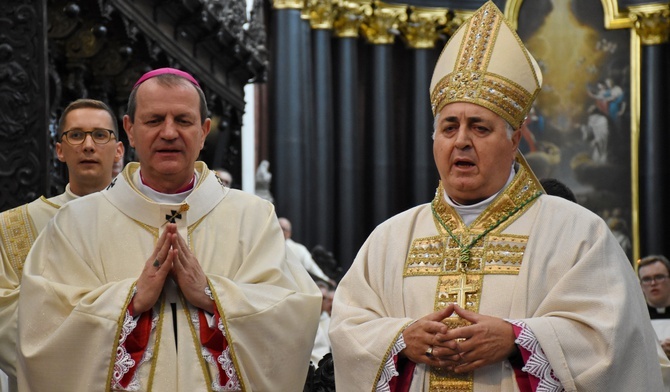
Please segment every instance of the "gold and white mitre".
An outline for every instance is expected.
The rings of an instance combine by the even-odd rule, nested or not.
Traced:
[[[435,117],[445,105],[455,102],[470,102],[489,109],[499,115],[517,130],[521,126],[541,88],[542,76],[539,66],[501,12],[492,1],[488,1],[463,23],[446,44],[437,62],[430,85],[432,112]]]

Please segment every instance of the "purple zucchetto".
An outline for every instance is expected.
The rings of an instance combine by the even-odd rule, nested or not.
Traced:
[[[160,75],[167,74],[171,74],[179,76],[184,78],[188,80],[196,86],[200,87],[199,83],[196,80],[192,75],[184,71],[179,70],[174,68],[160,68],[148,72],[141,76],[135,84],[134,83],[133,89],[135,88],[147,80]]]

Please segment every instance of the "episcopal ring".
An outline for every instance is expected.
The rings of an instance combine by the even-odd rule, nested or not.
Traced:
[[[425,352],[425,355],[428,357],[432,357],[433,355],[433,347],[431,346],[429,346]]]
[[[160,266],[160,263],[158,259],[155,259],[153,263],[153,266],[157,268],[161,267]]]

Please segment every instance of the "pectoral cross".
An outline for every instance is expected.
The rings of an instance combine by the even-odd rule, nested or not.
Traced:
[[[166,215],[165,217],[167,222],[168,221],[170,223],[175,223],[176,219],[181,219],[182,217],[182,215],[178,212],[180,211],[171,210],[171,214],[173,215]]]
[[[117,180],[116,176],[108,186],[106,189],[107,190],[109,190],[113,188]]]
[[[166,221],[162,224],[164,225],[167,223],[175,223],[177,219],[181,219],[182,217],[181,213],[189,210],[189,205],[185,203],[185,204],[180,205],[179,209],[175,211],[176,210],[171,210],[171,215],[165,215],[165,216]]]
[[[464,272],[460,276],[459,286],[450,288],[447,291],[448,294],[457,294],[457,300],[456,302],[458,306],[465,309],[466,304],[466,300],[467,294],[474,293],[478,292],[476,286],[473,284],[467,285],[467,276]]]

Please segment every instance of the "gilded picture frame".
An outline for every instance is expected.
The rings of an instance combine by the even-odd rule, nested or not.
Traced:
[[[638,169],[640,78],[640,40],[630,15],[619,11],[616,0],[570,0],[566,1],[538,0],[507,0],[504,11],[506,16],[542,68],[544,77],[543,88],[524,126],[521,149],[539,178],[555,178],[567,185],[575,194],[577,201],[604,219],[632,262],[640,257]]]

